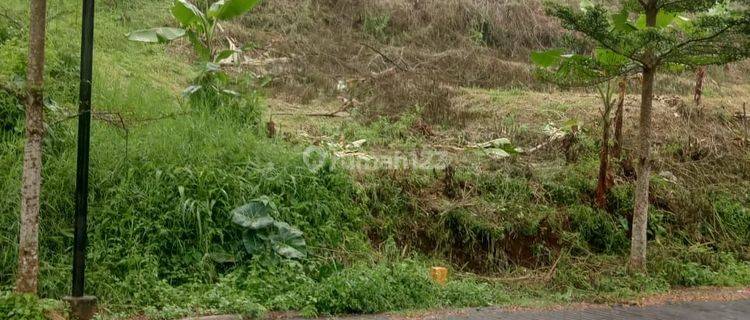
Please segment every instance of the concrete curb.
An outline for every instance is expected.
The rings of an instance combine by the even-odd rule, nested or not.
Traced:
[[[243,320],[242,316],[238,315],[221,315],[217,316],[206,316],[188,317],[180,319],[181,320]]]

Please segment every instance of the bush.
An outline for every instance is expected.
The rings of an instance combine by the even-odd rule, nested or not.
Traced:
[[[724,194],[720,194],[712,198],[713,208],[715,215],[716,221],[722,229],[727,231],[728,235],[746,245],[750,244],[750,208],[742,203]]]
[[[655,246],[649,256],[649,269],[663,278],[672,285],[689,287],[694,286],[732,286],[747,285],[750,281],[750,263],[738,260],[732,253],[718,252],[704,246],[694,246],[690,247],[674,246],[667,247]]]
[[[358,313],[377,313],[391,310],[422,309],[438,305],[438,288],[427,276],[426,270],[409,261],[404,261],[391,265],[384,263],[375,265],[359,264],[346,269],[324,280],[313,288],[314,305],[316,310],[321,313],[328,314]]]
[[[48,302],[40,300],[34,295],[26,294],[0,293],[0,320],[17,320],[21,319],[26,320],[45,320],[45,311],[51,308],[51,304]]]
[[[594,251],[601,253],[616,254],[622,253],[628,248],[629,244],[627,237],[626,230],[619,221],[613,218],[611,214],[580,205],[571,207],[568,211],[571,220],[572,230],[578,232]]]

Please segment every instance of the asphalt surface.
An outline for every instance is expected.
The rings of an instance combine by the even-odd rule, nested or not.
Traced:
[[[750,320],[750,300],[740,300],[736,301],[706,302],[697,302],[675,303],[655,306],[639,307],[621,306],[574,310],[520,312],[513,312],[490,308],[482,309],[469,309],[447,313],[418,316],[381,315],[343,318],[338,319],[362,320],[430,319],[463,320],[638,320],[642,319],[657,320]]]

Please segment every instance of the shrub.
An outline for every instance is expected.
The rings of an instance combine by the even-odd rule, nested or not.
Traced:
[[[429,280],[425,269],[409,261],[392,264],[383,263],[375,265],[359,264],[346,269],[324,280],[313,288],[314,305],[318,312],[326,314],[359,313],[376,313],[391,310],[400,310],[420,308],[427,308],[437,305],[438,287]]]
[[[588,207],[577,205],[568,209],[571,221],[572,229],[580,234],[586,241],[594,251],[601,253],[618,254],[623,252],[628,248],[629,244],[626,233],[620,222],[616,220],[608,213]]]
[[[50,302],[38,299],[35,295],[27,294],[0,293],[0,320],[16,320],[20,319],[27,320],[45,320],[45,312],[53,307]]]

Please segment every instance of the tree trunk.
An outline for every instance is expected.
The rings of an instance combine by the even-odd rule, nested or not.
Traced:
[[[704,80],[706,75],[706,71],[705,67],[700,67],[696,73],[696,82],[694,90],[694,101],[696,106],[701,106],[702,102],[702,97],[704,84]]]
[[[649,202],[649,187],[651,172],[650,154],[651,130],[651,117],[654,93],[655,69],[646,67],[643,73],[643,82],[642,99],[639,123],[639,141],[638,170],[635,194],[635,207],[633,217],[633,229],[631,243],[630,266],[633,271],[645,271],[647,236],[648,212]]]
[[[623,77],[619,84],[619,97],[615,116],[614,131],[614,144],[612,154],[614,159],[618,159],[622,156],[623,140],[623,134],[624,104],[625,99],[627,91],[627,78]]]
[[[642,272],[646,270],[647,235],[649,200],[649,190],[651,171],[651,128],[655,78],[658,63],[652,49],[647,49],[645,56],[646,64],[643,68],[643,77],[641,103],[639,122],[638,171],[635,192],[634,210],[632,223],[633,227],[631,239],[631,248],[629,266],[631,271]],[[649,0],[645,7],[647,26],[652,27],[656,25],[659,10],[657,0]]]
[[[607,203],[606,196],[608,192],[609,186],[609,145],[610,127],[609,112],[605,112],[603,123],[603,133],[600,152],[600,164],[595,198],[596,204],[599,208],[605,208]]]
[[[22,293],[37,293],[39,264],[38,251],[38,236],[41,186],[42,180],[41,174],[42,164],[42,146],[44,133],[43,112],[43,83],[45,46],[46,0],[31,0],[29,38],[28,64],[27,75],[26,139],[23,164],[20,235],[19,242],[19,259],[16,291]]]

